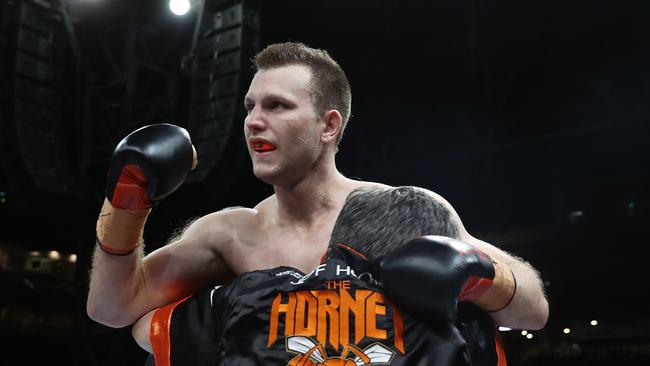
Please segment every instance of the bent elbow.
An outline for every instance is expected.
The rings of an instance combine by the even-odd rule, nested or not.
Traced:
[[[549,307],[548,303],[546,299],[542,299],[542,300],[538,307],[537,311],[533,312],[532,316],[531,316],[529,329],[534,330],[539,330],[545,327],[548,320],[549,314]]]
[[[538,304],[530,304],[530,306],[515,308],[507,308],[497,313],[492,313],[492,317],[497,325],[514,329],[531,330],[539,330],[545,327],[549,316],[549,307],[545,298],[540,300]]]
[[[100,324],[113,328],[122,328],[131,325],[134,321],[130,321],[123,316],[124,314],[121,314],[122,316],[115,316],[119,314],[112,314],[107,311],[97,304],[96,302],[89,299],[86,304],[86,312],[89,318],[94,321]]]

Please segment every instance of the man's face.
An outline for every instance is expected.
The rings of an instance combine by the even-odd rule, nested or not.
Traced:
[[[270,184],[284,185],[296,183],[313,169],[322,151],[320,136],[322,122],[314,111],[309,83],[311,78],[311,71],[306,66],[292,65],[258,71],[252,81],[244,101],[247,112],[244,128],[249,153],[252,160],[254,174],[260,179]]]

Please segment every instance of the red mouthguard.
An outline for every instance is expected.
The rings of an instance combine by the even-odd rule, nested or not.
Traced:
[[[253,141],[252,146],[255,151],[271,151],[276,149],[276,148],[273,144],[266,142],[254,142]]]

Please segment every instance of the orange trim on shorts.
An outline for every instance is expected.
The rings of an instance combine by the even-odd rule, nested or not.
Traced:
[[[507,361],[500,334],[498,330],[496,330],[495,333],[495,348],[497,356],[497,365],[495,366],[507,366]]]
[[[190,296],[176,302],[157,309],[154,313],[151,321],[150,332],[150,340],[156,366],[171,366],[171,361],[170,356],[171,352],[170,331],[171,318],[174,310],[179,304],[187,300]]]

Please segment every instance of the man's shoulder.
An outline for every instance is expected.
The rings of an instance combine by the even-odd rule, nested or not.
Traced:
[[[398,188],[398,186],[393,186],[379,182],[358,180],[350,179],[351,185],[354,189],[375,189],[373,188],[387,189]],[[433,198],[446,204],[449,204],[444,197],[437,193],[429,189],[423,187],[415,186],[407,186],[402,187],[407,187],[419,190],[425,193]]]
[[[276,195],[274,194],[259,202],[256,206],[254,206],[253,210],[256,210],[258,214],[262,214],[273,206],[273,203],[277,201],[276,199]]]
[[[389,185],[377,182],[371,181],[366,181],[353,179],[349,179],[349,185],[351,186],[352,190],[357,189],[363,189],[384,188],[394,188]]]
[[[223,234],[227,234],[231,230],[237,230],[244,229],[248,225],[255,225],[259,213],[257,209],[237,206],[222,209],[218,211],[207,214],[191,222],[186,229],[184,235],[199,235],[203,233],[215,232]]]

